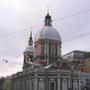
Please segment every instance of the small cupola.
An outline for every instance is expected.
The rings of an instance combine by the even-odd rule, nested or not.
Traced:
[[[34,54],[34,50],[32,37],[32,32],[30,32],[30,39],[29,37],[28,45],[25,50],[23,54],[24,54],[24,60],[23,65],[23,69],[27,67],[28,67],[28,66],[27,62],[32,61],[33,61]]]
[[[34,52],[33,42],[32,37],[32,30],[30,33],[30,37],[28,43],[28,45],[25,51],[32,52]]]
[[[46,16],[45,15],[44,25],[47,26],[52,26],[52,20],[50,15],[49,14],[48,12]]]

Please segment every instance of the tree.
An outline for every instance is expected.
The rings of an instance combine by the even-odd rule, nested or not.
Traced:
[[[0,90],[3,90],[3,84],[5,80],[5,78],[1,77],[0,80]]]

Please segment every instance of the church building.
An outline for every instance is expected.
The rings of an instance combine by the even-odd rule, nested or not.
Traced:
[[[34,41],[33,43],[32,32],[30,33],[30,37],[28,43],[28,45],[23,54],[24,54],[23,68],[22,72],[19,72],[13,75],[12,76],[12,84],[11,86],[12,90],[82,90],[81,87],[82,82],[84,82],[83,85],[85,85],[85,84],[84,80],[81,78],[79,74],[80,74],[78,69],[72,65],[69,61],[64,59],[61,57],[61,53],[62,43],[60,35],[57,31],[52,25],[52,19],[48,12],[47,15],[45,17],[44,24],[43,28],[39,31],[37,33],[34,39]]]

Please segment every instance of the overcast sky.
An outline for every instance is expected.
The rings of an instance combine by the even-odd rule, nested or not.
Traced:
[[[27,42],[29,37],[30,31],[31,29],[33,32],[33,38],[34,38],[36,33],[43,27],[43,21],[45,16],[47,12],[47,7],[49,7],[49,11],[53,21],[53,25],[61,35],[62,42],[68,41],[67,43],[62,43],[62,54],[68,53],[69,52],[73,50],[77,50],[90,51],[90,11],[90,0],[0,0],[0,76],[4,76],[9,75],[18,71],[21,71],[23,62],[23,53],[25,49],[27,46]],[[83,36],[83,37],[76,39],[72,41],[69,41],[68,40],[75,38],[83,34],[86,33]],[[73,16],[73,15],[83,11],[88,11],[83,13]],[[8,63],[5,63],[5,62],[1,60],[4,59],[4,58],[8,60]],[[69,16],[67,15],[71,15],[71,17],[63,18],[64,17]]]

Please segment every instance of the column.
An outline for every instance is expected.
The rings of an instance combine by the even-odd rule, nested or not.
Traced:
[[[58,74],[57,82],[57,86],[58,90],[60,90],[60,74]]]
[[[60,54],[61,56],[60,51],[60,46],[58,44],[57,49],[57,50],[58,62],[60,59]]]
[[[35,74],[34,83],[34,90],[37,90],[37,74]]]
[[[71,86],[70,83],[70,77],[68,77],[67,80],[67,86],[68,90],[69,90]]]
[[[79,77],[79,90],[81,90],[81,81]]]
[[[32,90],[31,78],[29,78],[29,90]]]

